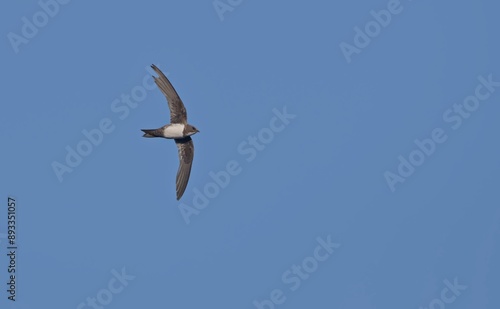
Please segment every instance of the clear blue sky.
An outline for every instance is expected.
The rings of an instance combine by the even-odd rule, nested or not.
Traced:
[[[0,180],[0,274],[2,308],[334,308],[346,309],[447,308],[499,308],[500,245],[500,147],[498,143],[500,103],[499,3],[492,0],[437,1],[422,0],[340,1],[259,1],[237,0],[203,1],[52,1],[4,1],[0,10],[2,104],[0,108],[1,167]],[[154,63],[167,74],[187,107],[189,122],[202,131],[193,137],[196,151],[190,182],[182,200],[175,200],[175,175],[179,165],[174,141],[143,138],[140,129],[160,127],[169,121],[168,106],[160,90],[151,86],[149,66]],[[16,303],[7,300],[7,196],[17,200]]]

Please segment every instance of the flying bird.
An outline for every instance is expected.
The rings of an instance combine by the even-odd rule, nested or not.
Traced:
[[[187,113],[184,105],[173,86],[160,69],[153,64],[151,67],[158,75],[158,77],[153,76],[155,82],[167,99],[170,111],[170,123],[163,126],[157,129],[141,129],[145,134],[142,136],[147,138],[158,137],[174,140],[178,148],[179,162],[180,160],[176,178],[176,191],[177,201],[181,198],[187,186],[190,175],[194,153],[194,145],[191,136],[200,131],[194,127],[187,123]]]

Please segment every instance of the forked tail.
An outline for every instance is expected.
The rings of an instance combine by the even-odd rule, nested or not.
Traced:
[[[158,129],[141,129],[145,134],[144,133],[143,137],[149,137],[147,138],[155,137],[159,137],[158,133],[159,135]]]

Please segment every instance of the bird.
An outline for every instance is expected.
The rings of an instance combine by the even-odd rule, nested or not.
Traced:
[[[187,114],[185,106],[174,88],[168,79],[159,68],[153,64],[151,67],[158,75],[158,77],[153,76],[154,81],[158,87],[165,96],[167,100],[170,112],[170,123],[163,126],[157,129],[141,129],[144,133],[143,137],[150,138],[159,137],[169,139],[174,139],[178,149],[179,165],[176,177],[176,197],[178,201],[183,195],[187,186],[191,171],[194,154],[194,145],[191,136],[199,132],[197,128],[187,123]]]

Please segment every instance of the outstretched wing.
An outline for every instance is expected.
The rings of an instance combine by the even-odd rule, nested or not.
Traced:
[[[187,113],[184,105],[182,101],[178,95],[176,91],[170,82],[160,69],[153,64],[151,66],[158,75],[158,77],[153,77],[155,82],[167,99],[170,111],[170,123],[178,123],[187,124]]]
[[[175,139],[176,144],[178,148],[179,161],[179,166],[176,178],[176,185],[177,201],[181,198],[187,186],[190,175],[194,153],[194,145],[192,140],[189,136],[182,139]]]

